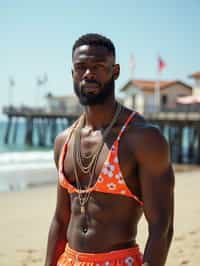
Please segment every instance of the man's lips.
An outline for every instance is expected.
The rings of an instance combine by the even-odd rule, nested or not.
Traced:
[[[84,83],[82,86],[83,91],[87,93],[89,93],[98,92],[100,88],[98,84],[96,83]]]
[[[86,93],[97,93],[99,88],[97,87],[89,87],[91,88],[87,87],[85,88],[83,88],[83,92]]]

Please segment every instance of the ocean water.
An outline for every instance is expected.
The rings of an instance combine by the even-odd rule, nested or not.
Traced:
[[[0,122],[0,192],[4,191],[15,190],[23,190],[31,184],[32,185],[47,183],[52,181],[51,171],[55,171],[53,156],[53,148],[49,145],[50,146],[45,148],[37,147],[32,147],[28,146],[23,143],[25,131],[25,124],[23,120],[19,124],[18,129],[17,140],[15,144],[4,145],[4,139],[6,127],[6,122]],[[49,176],[48,178],[47,173]]]
[[[38,147],[36,144],[33,148],[24,144],[25,128],[25,124],[23,120],[19,123],[18,129],[17,140],[15,144],[4,145],[4,139],[6,128],[6,122],[0,122],[0,191],[21,190],[25,189],[31,185],[38,185],[55,181],[55,175],[56,175],[54,162],[53,157],[53,147],[49,143],[48,147]],[[194,129],[186,127],[183,132],[182,146],[183,158],[183,163],[192,163],[198,155],[196,151],[197,149],[197,142],[195,136]],[[177,147],[176,143],[171,146],[171,154],[172,160],[176,162],[177,154]],[[169,129],[170,128],[166,127],[163,133],[168,140]],[[190,144],[193,143],[194,153],[193,151],[193,155],[190,150]],[[34,136],[34,143],[38,144],[37,143],[37,136]],[[174,135],[174,139],[176,140],[176,135]],[[63,130],[63,127],[58,130]],[[10,138],[10,143],[12,142]]]

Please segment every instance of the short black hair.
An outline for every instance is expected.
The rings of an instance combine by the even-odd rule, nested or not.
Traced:
[[[112,53],[115,58],[115,47],[112,41],[108,38],[102,35],[95,33],[89,33],[84,35],[83,35],[76,40],[73,46],[72,51],[72,58],[74,53],[74,52],[76,48],[80,47],[82,45],[88,45],[101,46],[106,47],[108,51]]]

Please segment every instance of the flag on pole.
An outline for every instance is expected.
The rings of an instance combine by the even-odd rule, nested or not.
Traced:
[[[14,87],[15,85],[15,81],[13,77],[9,77],[9,85],[10,87]]]
[[[36,81],[37,85],[38,86],[42,86],[43,85],[43,81],[41,77],[37,77]]]
[[[13,102],[14,96],[13,98],[14,91],[15,81],[13,77],[11,75],[8,79],[8,82],[9,84],[7,92],[8,92],[8,106],[13,106]]]
[[[166,64],[164,60],[159,56],[158,59],[158,72],[161,73],[166,66]]]
[[[154,100],[155,104],[155,109],[156,107],[155,111],[159,112],[160,110],[160,80],[161,74],[163,70],[166,66],[166,64],[164,60],[159,56],[158,57],[157,66],[158,76],[157,80],[155,84]]]
[[[36,80],[37,86],[41,86],[48,82],[48,77],[46,73],[44,73],[43,76],[36,77],[38,78]]]

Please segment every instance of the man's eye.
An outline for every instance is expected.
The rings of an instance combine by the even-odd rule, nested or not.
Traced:
[[[96,67],[98,69],[104,69],[105,67],[105,66],[101,64],[97,64]]]
[[[84,70],[85,68],[85,66],[83,65],[77,65],[73,68],[76,70]]]

